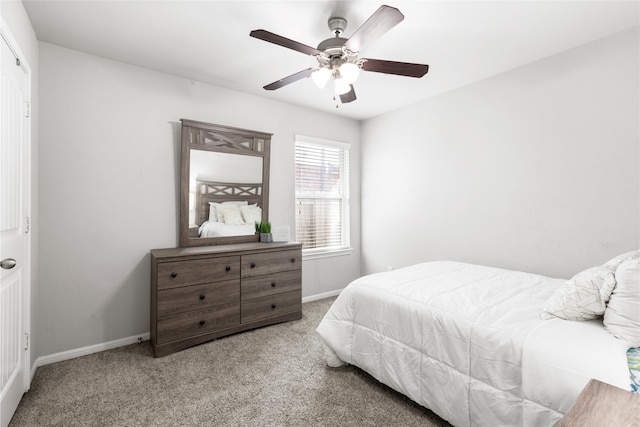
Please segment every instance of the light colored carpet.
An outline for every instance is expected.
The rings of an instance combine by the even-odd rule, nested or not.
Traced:
[[[334,299],[330,298],[303,304],[303,319],[259,329],[220,339],[161,358],[153,358],[149,341],[40,367],[37,371],[30,390],[23,398],[9,426],[347,426],[450,426],[431,412],[385,386],[355,367],[328,368],[324,362],[321,347],[315,329]]]

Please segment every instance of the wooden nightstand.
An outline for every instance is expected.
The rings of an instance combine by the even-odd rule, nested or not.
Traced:
[[[605,427],[609,426],[616,427],[635,427],[640,426],[640,395],[632,393],[599,381],[592,378],[579,395],[575,404],[569,412],[557,423],[555,427]]]

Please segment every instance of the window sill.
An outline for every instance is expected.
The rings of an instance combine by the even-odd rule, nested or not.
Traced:
[[[302,256],[302,261],[317,259],[333,257],[350,255],[352,252],[352,248],[343,248],[332,250],[310,251],[303,251]]]

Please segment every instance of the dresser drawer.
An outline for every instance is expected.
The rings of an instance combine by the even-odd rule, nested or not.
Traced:
[[[298,250],[290,250],[255,254],[243,255],[241,265],[241,274],[243,278],[280,272],[284,271],[301,269],[301,252]]]
[[[159,263],[157,269],[157,289],[165,289],[224,280],[237,279],[240,277],[240,256],[231,256],[229,257],[216,257],[184,261]]]
[[[300,289],[301,287],[301,270],[299,269],[264,276],[257,276],[244,279],[241,286],[241,299],[243,300],[265,296]]]
[[[163,316],[175,313],[203,308],[211,306],[237,302],[240,300],[240,283],[239,279],[227,281],[179,287],[158,291],[157,304],[157,312],[158,316]]]
[[[195,336],[238,325],[240,316],[240,303],[229,303],[208,308],[175,314],[158,318],[158,324],[157,343],[161,344]]]
[[[280,293],[258,298],[247,300],[242,302],[241,319],[241,323],[248,323],[296,311],[301,311],[301,289],[288,292]]]

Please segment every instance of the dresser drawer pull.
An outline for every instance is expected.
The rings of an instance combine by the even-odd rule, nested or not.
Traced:
[[[199,297],[200,300],[204,300],[205,298],[205,294],[200,294]]]
[[[200,320],[199,323],[200,326],[204,326],[206,322],[205,320]]]
[[[173,278],[177,277],[178,274],[175,272],[173,272],[169,275]]]
[[[296,259],[297,258],[293,257],[290,259],[291,263],[295,263]]]
[[[225,270],[228,272],[231,270],[231,266],[226,266]]]
[[[256,264],[252,262],[250,265],[251,268],[255,268],[256,266]]]
[[[271,287],[275,288],[276,286],[276,282],[272,282],[271,285]]]
[[[271,304],[271,308],[274,309],[276,308],[276,304]]]

